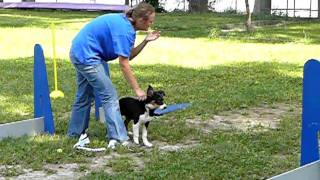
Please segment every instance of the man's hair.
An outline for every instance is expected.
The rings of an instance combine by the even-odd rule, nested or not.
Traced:
[[[132,19],[135,22],[137,19],[142,18],[145,20],[148,20],[149,16],[153,13],[155,12],[155,8],[151,5],[145,2],[142,2],[140,3],[134,7],[126,11],[125,13],[127,17]]]

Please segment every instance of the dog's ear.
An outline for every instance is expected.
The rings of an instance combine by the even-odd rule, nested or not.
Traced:
[[[154,92],[153,87],[150,85],[149,84],[147,91],[147,96],[152,96]]]

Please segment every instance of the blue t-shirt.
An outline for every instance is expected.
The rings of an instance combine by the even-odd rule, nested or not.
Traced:
[[[107,14],[98,17],[94,19],[82,28],[73,40],[71,48],[70,53],[74,58],[70,59],[76,64],[85,64],[90,65],[97,64],[101,63],[102,60],[107,61],[113,60],[120,56],[126,57],[130,57],[131,49],[133,48],[136,36],[136,33],[132,25],[128,19],[124,14]]]

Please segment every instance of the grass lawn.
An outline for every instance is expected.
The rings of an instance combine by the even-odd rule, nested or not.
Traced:
[[[135,147],[132,153],[118,148],[117,153],[128,155],[133,154],[141,154],[144,164],[143,170],[135,170],[132,158],[119,157],[105,163],[105,167],[110,167],[115,174],[109,174],[101,170],[95,171],[82,178],[89,179],[114,179],[115,175],[119,179],[137,178],[160,179],[178,179],[182,178],[193,179],[259,179],[269,177],[299,166],[300,130],[301,115],[298,108],[282,116],[278,128],[261,131],[245,131],[215,130],[210,133],[204,133],[187,125],[186,119],[196,119],[202,122],[210,121],[215,115],[225,111],[260,106],[264,104],[271,106],[278,103],[301,106],[302,75],[303,65],[307,59],[319,57],[320,27],[319,21],[311,20],[298,21],[293,19],[286,20],[273,17],[254,17],[260,20],[275,19],[284,23],[277,26],[268,26],[258,29],[252,33],[237,31],[224,32],[222,28],[227,24],[240,24],[243,20],[242,16],[223,14],[176,14],[159,14],[153,28],[162,31],[162,37],[155,42],[151,42],[131,64],[141,86],[146,88],[150,84],[157,88],[165,90],[167,97],[167,104],[188,102],[192,103],[192,107],[186,110],[169,114],[150,124],[150,140],[175,144],[193,140],[197,141],[201,145],[181,151],[163,153],[157,148],[146,151]],[[74,36],[85,23],[100,14],[95,12],[0,10],[0,84],[0,124],[33,117],[33,88],[32,84],[33,58],[33,45],[40,42],[45,52],[50,87],[53,91],[53,68],[50,24],[55,22],[57,30],[56,39],[57,47],[59,88],[64,92],[66,98],[52,100],[53,109],[56,126],[56,136],[25,137],[17,139],[8,138],[0,142],[0,176],[10,177],[22,174],[21,168],[30,168],[34,170],[47,170],[43,165],[72,163],[89,164],[88,160],[102,155],[73,151],[72,146],[77,140],[65,136],[71,108],[75,93],[75,72],[68,58],[68,53],[71,41]],[[121,97],[134,95],[119,71],[117,60],[110,64],[112,79]],[[93,146],[105,146],[105,128],[92,118],[89,130]],[[143,40],[144,34],[138,33],[137,42]],[[79,171],[85,170],[87,166],[80,166]],[[64,149],[62,153],[56,151],[60,148]],[[105,154],[113,153],[108,150]]]

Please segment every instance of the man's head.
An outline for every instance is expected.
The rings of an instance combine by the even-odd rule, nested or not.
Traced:
[[[135,29],[136,30],[140,30],[147,31],[150,26],[154,23],[155,19],[155,8],[151,5],[147,3],[143,2],[141,3],[140,3],[136,6],[134,8],[130,9],[125,13],[126,15],[132,23]]]

